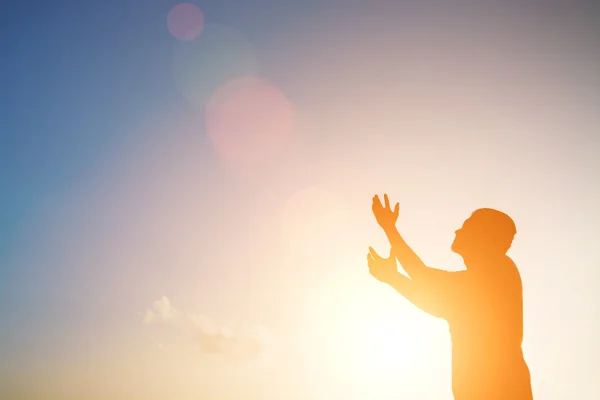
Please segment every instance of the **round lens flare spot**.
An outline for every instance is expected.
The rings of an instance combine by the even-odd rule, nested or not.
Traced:
[[[293,121],[293,114],[291,104],[280,89],[264,79],[253,77],[244,77],[235,79],[220,87],[214,94],[208,103],[206,109],[206,131],[209,138],[215,148],[221,156],[230,161],[238,163],[250,163],[263,161],[278,154],[283,148],[291,130]]]
[[[176,38],[183,41],[187,41],[192,40],[199,36],[204,27],[204,15],[200,9],[196,5],[188,3],[180,3],[172,8],[168,14],[167,19],[167,26],[170,33]]]

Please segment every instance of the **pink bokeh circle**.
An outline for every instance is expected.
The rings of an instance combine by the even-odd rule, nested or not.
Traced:
[[[192,40],[199,36],[204,27],[204,15],[198,6],[190,3],[180,3],[172,8],[168,14],[167,19],[167,26],[171,34],[177,39],[187,41]]]
[[[233,80],[220,87],[213,95],[206,107],[206,133],[219,154],[230,161],[246,163],[262,161],[276,155],[283,149],[292,127],[293,121],[292,105],[281,90],[273,84],[263,79],[255,77],[241,77]]]

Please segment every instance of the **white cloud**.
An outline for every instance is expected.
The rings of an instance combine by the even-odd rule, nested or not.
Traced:
[[[164,295],[162,298],[154,302],[152,307],[145,312],[143,320],[145,324],[152,324],[163,323],[168,324],[174,328],[184,332],[196,343],[200,346],[205,354],[214,354],[231,356],[235,358],[244,358],[255,359],[263,354],[271,342],[271,334],[265,327],[254,325],[242,325],[238,330],[218,324],[213,320],[205,315],[186,312],[181,311],[173,307],[169,299]]]
[[[177,318],[180,314],[178,310],[174,309],[171,305],[170,301],[165,295],[159,300],[155,301],[152,308],[146,311],[144,319],[144,322],[151,323],[157,321],[168,321]]]

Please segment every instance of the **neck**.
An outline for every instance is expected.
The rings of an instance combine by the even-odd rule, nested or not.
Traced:
[[[502,254],[498,254],[486,252],[474,252],[470,253],[461,255],[464,261],[467,270],[475,271],[480,269],[483,266],[489,265],[494,263],[505,256]]]

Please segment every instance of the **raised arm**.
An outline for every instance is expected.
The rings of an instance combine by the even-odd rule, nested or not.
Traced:
[[[424,263],[412,249],[408,245],[401,236],[396,227],[396,223],[399,212],[399,203],[396,204],[392,211],[387,194],[384,194],[384,200],[385,204],[383,206],[377,194],[373,198],[372,209],[377,221],[384,231],[392,247],[393,252],[405,271],[412,279],[417,281],[428,280],[429,277],[443,271],[428,267]]]
[[[446,291],[442,290],[437,290],[436,285],[424,284],[418,282],[410,279],[397,271],[396,260],[391,250],[388,258],[380,257],[373,248],[369,248],[370,252],[367,256],[367,261],[371,275],[380,281],[389,285],[397,291],[415,306],[431,315],[441,318],[447,318],[449,314],[448,306],[450,302],[446,295]]]

